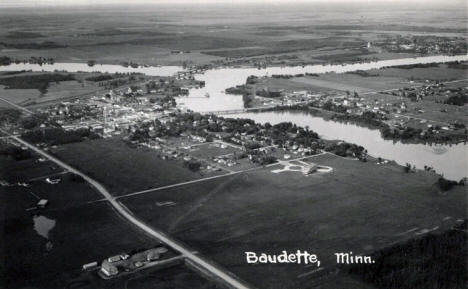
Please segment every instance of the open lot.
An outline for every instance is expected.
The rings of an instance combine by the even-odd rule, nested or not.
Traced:
[[[192,155],[199,158],[208,159],[212,157],[216,157],[231,154],[237,153],[238,154],[242,152],[242,150],[228,145],[224,145],[217,143],[207,143],[209,144],[205,144],[192,147],[188,152]]]
[[[222,287],[214,282],[201,277],[198,273],[191,270],[186,267],[180,267],[180,266],[154,272],[150,269],[146,272],[121,280],[116,280],[112,282],[106,282],[105,287],[110,289],[115,288],[142,289],[162,289],[177,288],[188,289],[192,288],[209,289],[221,289]],[[79,289],[94,289],[93,284],[89,284],[89,286]]]
[[[48,161],[40,162],[38,161],[38,157],[34,156],[34,157],[24,160],[16,161],[5,157],[1,157],[2,165],[0,168],[0,177],[8,182],[12,183],[21,182],[28,182],[36,178],[57,174],[63,171],[63,170],[54,164]]]
[[[38,177],[24,178],[25,175],[33,176],[37,170],[33,169],[35,167],[30,167],[20,171],[21,179],[16,179],[19,183],[15,182],[11,182],[12,176],[15,172],[8,172],[10,177],[5,178],[3,173],[0,174],[0,179],[8,181],[12,186],[1,187],[8,191],[14,191],[18,194],[24,195],[21,199],[23,200],[22,205],[26,206],[27,209],[34,208],[40,199],[45,199],[49,201],[47,208],[49,210],[58,210],[78,206],[88,202],[100,199],[102,197],[97,193],[85,182],[74,179],[71,174],[63,174],[62,172],[49,174]],[[48,184],[45,180],[48,176],[52,178],[60,178],[59,184]],[[0,207],[6,210],[9,205],[8,201],[1,203]],[[27,187],[17,185],[20,183],[26,183]],[[38,165],[37,169],[41,168]]]
[[[81,271],[82,265],[95,261],[100,263],[103,259],[120,253],[146,249],[159,245],[158,241],[135,229],[123,219],[105,202],[94,202],[102,196],[80,179],[72,178],[70,173],[63,174],[48,161],[41,161],[33,154],[33,158],[17,161],[1,156],[0,179],[8,181],[11,185],[2,186],[0,197],[0,221],[2,225],[0,251],[0,257],[4,260],[0,272],[0,288],[103,288],[179,288],[222,288],[217,284],[207,279],[183,265],[162,270],[151,269],[110,280],[103,280],[97,276],[96,271],[86,272]],[[49,184],[45,182],[46,174],[62,179],[59,184]],[[47,199],[49,202],[45,208],[35,208],[39,199]],[[27,183],[26,187],[15,182]]]
[[[443,230],[453,225],[455,220],[466,217],[466,199],[463,187],[457,187],[446,194],[440,194],[432,184],[437,180],[436,176],[423,172],[405,174],[402,167],[391,164],[379,166],[372,162],[364,163],[327,154],[310,158],[316,164],[333,167],[333,172],[325,174],[318,173],[306,176],[299,172],[270,173],[276,166],[238,175],[225,177],[210,181],[120,199],[126,206],[153,225],[166,231],[226,267],[241,278],[256,286],[266,288],[313,288],[315,267],[306,267],[302,265],[256,265],[246,264],[244,251],[279,253],[283,250],[294,251],[298,249],[316,253],[326,268],[334,265],[333,252],[352,251],[358,253],[370,253],[378,249],[434,229]],[[158,207],[159,202],[173,201],[174,206]]]
[[[448,81],[452,80],[461,79],[467,78],[467,70],[465,69],[450,68],[447,64],[440,64],[437,66],[426,68],[414,68],[410,69],[392,68],[388,68],[377,70],[370,70],[369,73],[376,73],[382,76],[395,77],[403,78],[409,80],[421,81],[430,80]]]
[[[136,231],[119,218],[106,203],[97,203],[90,205],[81,204],[69,208],[67,199],[56,199],[44,211],[26,211],[32,198],[22,188],[14,187],[6,187],[1,194],[1,203],[9,206],[2,206],[2,242],[0,248],[0,253],[4,262],[2,266],[2,288],[25,288],[29,286],[35,288],[65,288],[68,282],[80,273],[82,265],[94,261],[100,261],[109,256],[125,251],[154,246],[157,242]],[[37,233],[41,226],[49,226],[48,239]],[[82,194],[78,191],[68,191],[69,194]]]
[[[49,88],[47,93],[35,99],[31,99],[30,101],[22,102],[20,104],[25,106],[44,103],[42,102],[58,101],[72,97],[84,95],[97,91],[101,89],[96,83],[88,82],[84,83],[80,83],[77,81],[68,81],[57,84],[51,84]]]
[[[362,93],[381,90],[392,89],[402,87],[410,86],[409,80],[396,76],[389,77],[381,76],[377,73],[370,72],[368,73],[373,76],[364,77],[356,74],[348,73],[339,74],[333,73],[325,74],[315,79],[312,77],[298,78],[297,81],[301,81],[305,83],[309,83],[312,85],[334,88],[342,91],[346,91]]]
[[[46,90],[41,93],[36,87],[27,87],[29,82],[28,78],[29,76],[36,77],[50,75],[53,73],[41,73],[23,72],[21,73],[16,73],[13,75],[0,76],[0,78],[7,78],[16,77],[24,79],[23,84],[19,85],[25,87],[24,89],[18,87],[12,88],[6,88],[0,85],[0,97],[10,102],[23,106],[39,105],[62,100],[72,97],[85,95],[97,91],[102,90],[102,87],[98,87],[98,83],[89,81],[83,81],[84,78],[88,77],[93,74],[76,73],[72,76],[77,80],[62,81],[58,82],[50,81]],[[0,100],[0,107],[11,107],[10,105]]]
[[[105,258],[123,252],[153,247],[160,243],[133,228],[116,214],[106,202],[100,202],[91,204],[87,203],[101,197],[88,184],[69,180],[69,174],[61,176],[62,181],[56,185],[47,184],[43,178],[32,177],[51,165],[46,162],[38,162],[34,159],[19,161],[8,160],[2,157],[1,161],[6,163],[14,170],[8,171],[8,179],[21,180],[28,183],[28,187],[15,185],[3,187],[0,197],[0,220],[2,227],[0,255],[4,261],[0,272],[2,288],[150,288],[166,288],[173,286],[184,288],[196,284],[198,288],[220,288],[214,283],[205,279],[198,274],[183,266],[166,269],[162,271],[151,269],[110,281],[103,280],[96,275],[96,271],[90,272],[81,272],[81,265],[95,261],[101,262]],[[50,201],[45,209],[34,209],[39,197]],[[0,174],[1,179],[5,179],[5,171]]]
[[[37,90],[29,89],[5,89],[4,86],[0,86],[0,97],[9,101],[16,104],[24,103],[33,99],[38,99],[40,94],[41,93]],[[0,107],[11,108],[11,105],[1,100],[0,101]]]
[[[117,195],[128,193],[135,191],[164,186],[202,178],[219,174],[219,172],[213,172],[209,174],[200,172],[193,172],[183,166],[183,160],[164,160],[158,157],[158,151],[144,148],[131,148],[121,140],[117,139],[100,139],[64,145],[53,150],[54,154],[69,164],[81,170],[90,176],[101,182],[112,192]]]

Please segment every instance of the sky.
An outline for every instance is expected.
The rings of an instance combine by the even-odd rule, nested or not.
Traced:
[[[309,3],[320,2],[324,3],[337,2],[345,3],[362,2],[376,4],[380,2],[385,3],[409,3],[411,2],[425,4],[438,4],[442,5],[453,4],[459,4],[466,3],[465,0],[0,0],[0,7],[25,7],[58,6],[88,6],[99,5],[99,6],[115,4],[184,4],[188,3],[193,4],[230,3],[230,4],[239,3],[273,3],[277,4],[286,3]]]

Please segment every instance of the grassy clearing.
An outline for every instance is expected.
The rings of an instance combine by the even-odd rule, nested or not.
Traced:
[[[6,89],[39,89],[37,90],[46,89],[49,87],[50,83],[54,82],[58,83],[62,81],[67,81],[74,80],[73,75],[69,74],[63,74],[54,73],[50,74],[42,74],[24,75],[12,76],[4,77],[0,78],[0,84],[5,86]]]
[[[90,176],[101,182],[112,192],[118,195],[135,191],[158,187],[201,178],[208,176],[198,172],[193,172],[183,166],[183,160],[163,160],[158,157],[158,152],[154,150],[138,148],[131,148],[121,140],[117,139],[101,139],[65,145],[54,150],[54,154],[66,162],[81,170]]]
[[[238,154],[242,153],[242,150],[235,148],[231,146],[227,146],[224,148],[221,147],[220,144],[213,143],[211,144],[207,144],[196,146],[190,150],[188,152],[193,156],[205,159],[210,159],[213,157],[236,153]]]
[[[48,92],[38,98],[34,98],[29,101],[21,103],[25,105],[40,104],[44,102],[57,101],[75,96],[79,96],[91,93],[98,90],[103,89],[96,84],[88,82],[84,84],[76,81],[66,81],[58,83],[52,83],[46,91]]]
[[[287,91],[297,91],[306,90],[311,91],[314,93],[323,93],[337,91],[339,88],[335,85],[329,85],[325,86],[319,84],[321,83],[316,83],[316,79],[313,77],[300,77],[296,78],[287,79],[277,78],[271,78],[261,79],[259,84],[257,86],[257,90],[260,90],[262,88],[268,88],[271,90],[281,90],[283,89]]]
[[[17,161],[10,159],[8,159],[2,156],[0,159],[2,163],[2,166],[0,166],[0,179],[3,179],[11,183],[18,182],[26,182],[30,179],[35,178],[46,175],[57,173],[63,170],[53,163],[49,162],[37,162],[38,157],[35,157],[23,160]]]
[[[198,274],[186,268],[177,267],[179,268],[172,268],[162,271],[144,275],[138,278],[133,278],[127,282],[127,288],[132,289],[148,289],[179,288],[192,288],[209,289],[224,288],[212,282],[205,279]]]
[[[17,39],[36,38],[40,38],[45,36],[39,33],[24,31],[11,31],[4,37],[11,39]]]
[[[281,166],[263,169],[243,174],[122,199],[125,205],[156,227],[163,229],[221,264],[255,286],[267,288],[311,288],[313,275],[302,275],[315,269],[298,265],[246,265],[244,251],[279,253],[283,250],[293,251],[300,249],[317,253],[325,267],[334,266],[334,252],[346,251],[361,252],[370,252],[394,242],[406,240],[414,234],[405,232],[416,227],[420,230],[437,226],[442,230],[453,224],[454,220],[466,216],[466,203],[463,186],[451,191],[446,195],[439,194],[433,184],[437,177],[428,173],[404,174],[402,167],[391,164],[379,166],[372,162],[364,163],[329,155],[315,156],[309,160],[320,165],[333,167],[333,172],[326,174],[313,174],[306,177],[301,172],[289,172],[273,174],[269,171]],[[157,204],[168,201],[175,202],[173,206],[162,207]],[[450,221],[442,220],[451,215]]]
[[[0,97],[6,100],[19,105],[26,102],[34,100],[39,98],[40,94],[41,93],[37,90],[25,89],[5,89],[5,86],[0,86],[0,91],[1,95]],[[0,101],[0,106],[5,106],[3,107],[11,108],[11,105],[3,101]]]
[[[82,265],[93,261],[99,261],[108,256],[121,252],[146,247],[154,246],[157,242],[136,231],[120,219],[106,203],[79,206],[71,208],[61,209],[60,207],[39,213],[50,220],[55,220],[55,226],[49,233],[49,240],[37,234],[34,230],[32,213],[26,212],[27,200],[21,199],[27,195],[19,193],[16,188],[7,188],[5,192],[1,194],[2,203],[8,202],[8,206],[2,215],[3,233],[0,253],[4,262],[2,268],[2,282],[5,288],[23,288],[28,286],[46,288],[65,288],[68,282],[80,273]],[[51,249],[47,250],[46,245],[50,240]],[[63,200],[62,205],[66,205],[66,200]]]
[[[30,183],[30,187],[13,186],[3,187],[0,196],[0,221],[2,225],[2,241],[0,245],[0,256],[3,261],[0,275],[2,288],[103,288],[117,288],[125,282],[129,288],[153,288],[156,281],[159,288],[195,286],[199,288],[220,288],[184,266],[171,268],[162,271],[148,270],[106,282],[98,277],[95,272],[81,272],[81,265],[94,261],[100,262],[104,258],[123,252],[154,247],[158,242],[137,231],[118,216],[106,202],[90,204],[86,202],[101,198],[87,183],[70,180],[70,174],[61,175],[62,182],[55,185],[47,184],[43,178],[31,182],[27,181],[41,174],[58,172],[47,162],[36,162],[35,158],[22,161],[13,161],[2,158],[2,163],[7,165],[1,167],[0,180],[5,176]],[[33,220],[35,216],[42,216],[56,223],[49,232],[48,239],[36,233]],[[44,210],[27,210],[37,204],[37,197],[48,199],[50,203]]]
[[[263,46],[263,48],[256,47],[252,49],[251,48],[231,50],[206,51],[203,53],[225,57],[237,57],[254,56],[268,54],[275,54],[293,52],[305,50],[312,50],[321,49],[329,47],[338,48],[351,48],[362,47],[365,43],[362,41],[357,41],[351,38],[331,37],[327,38],[318,38],[292,39],[266,42],[250,43],[253,45],[257,44]],[[360,55],[363,53],[357,53]]]
[[[443,81],[467,78],[466,70],[462,69],[452,68],[448,68],[447,64],[441,64],[437,67],[421,68],[406,69],[392,68],[388,68],[377,70],[375,72],[383,76],[398,77],[403,78],[408,80],[412,79],[417,80],[438,80]],[[369,73],[374,72],[372,69]]]
[[[80,73],[63,75],[55,73],[43,73],[20,72],[16,76],[6,75],[0,78],[0,85],[1,97],[11,102],[24,106],[39,104],[86,94],[102,89],[97,83],[87,81],[83,82],[82,80],[91,74],[84,74]],[[8,105],[0,101],[0,105]]]
[[[391,89],[402,87],[410,86],[407,80],[396,75],[392,76],[381,76],[377,70],[377,72],[371,71],[369,74],[378,76],[367,77],[363,77],[359,75],[346,73],[342,74],[331,73],[319,76],[319,80],[322,80],[329,85],[333,85],[335,82],[335,87],[343,91],[348,90],[352,92],[356,91],[360,93],[364,92]],[[313,84],[313,79],[311,81]]]

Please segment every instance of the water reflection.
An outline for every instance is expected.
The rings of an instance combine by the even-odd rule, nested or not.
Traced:
[[[426,165],[435,169],[438,173],[442,173],[444,177],[455,180],[459,180],[464,177],[468,176],[467,149],[466,144],[444,145],[406,144],[389,140],[384,140],[381,136],[379,130],[373,130],[353,124],[330,121],[319,117],[315,117],[309,114],[298,112],[263,112],[259,113],[245,113],[233,115],[228,115],[225,117],[239,117],[252,119],[257,122],[262,123],[268,122],[273,125],[282,122],[291,122],[303,127],[307,126],[312,130],[316,132],[324,139],[338,139],[353,143],[359,144],[367,149],[370,155],[396,161],[398,163],[403,165],[409,163],[421,169]]]
[[[126,67],[119,65],[98,64],[93,66],[90,66],[85,63],[65,63],[41,64],[43,65],[26,63],[13,63],[6,66],[0,66],[0,71],[17,71],[26,70],[50,72],[58,71],[75,72],[92,72],[115,73],[141,73],[153,76],[170,76],[184,69],[180,66],[160,66],[154,67],[150,66],[146,67],[141,66],[136,68],[130,67],[131,66]]]
[[[34,226],[34,230],[41,236],[47,239],[49,239],[49,234],[51,230],[55,227],[56,221],[52,219],[50,219],[42,215],[34,215],[33,218]]]
[[[243,114],[238,116],[251,118],[259,122],[269,122],[273,124],[284,121],[291,121],[301,126],[308,126],[325,138],[332,139],[340,139],[364,146],[371,155],[393,160],[401,164],[409,163],[421,169],[426,165],[432,167],[445,176],[456,180],[467,176],[467,146],[462,144],[450,146],[432,146],[420,144],[405,144],[382,139],[379,131],[365,128],[350,124],[338,123],[304,114],[267,112],[257,114],[251,113]],[[209,70],[202,74],[195,74],[196,80],[205,80],[205,88],[191,89],[188,97],[177,98],[177,103],[192,110],[200,112],[242,109],[243,105],[242,96],[224,94],[226,88],[244,84],[249,75],[262,76],[277,74],[320,73],[335,72],[340,73],[359,70],[376,69],[387,66],[430,63],[468,60],[468,55],[459,55],[457,56],[433,56],[386,60],[368,63],[360,63],[341,65],[313,65],[289,67],[269,67],[264,69],[248,68],[222,68]],[[43,71],[61,70],[71,72],[84,71],[88,72],[97,71],[115,73],[139,72],[152,76],[169,76],[183,69],[177,66],[145,67],[134,68],[117,65],[97,65],[90,67],[85,63],[57,63],[50,65],[24,64],[20,63],[7,66],[0,66],[0,71],[24,70]]]
[[[226,95],[224,89],[238,85],[245,84],[246,79],[251,75],[259,77],[266,76],[270,76],[274,74],[286,74],[325,73],[331,72],[342,73],[351,71],[362,70],[376,69],[388,66],[431,63],[437,62],[439,63],[458,60],[468,60],[468,55],[460,55],[458,56],[433,56],[387,60],[382,60],[374,62],[339,65],[316,65],[276,67],[269,67],[261,69],[253,68],[222,68],[209,70],[202,74],[195,74],[195,79],[205,81],[205,87],[200,89],[191,89],[188,97],[178,98],[178,103],[194,111],[205,112],[209,111],[232,110],[242,109],[244,104],[240,95]],[[203,97],[207,94],[211,95],[210,98]]]

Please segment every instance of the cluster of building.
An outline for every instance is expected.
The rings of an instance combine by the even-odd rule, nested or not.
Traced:
[[[190,145],[180,147],[184,150],[168,145],[165,139],[158,137],[152,137],[152,138],[142,142],[139,142],[139,145],[145,147],[155,150],[159,153],[159,157],[164,160],[179,160],[185,162],[196,162],[200,164],[199,169],[208,172],[218,171],[222,169],[216,165],[216,163],[223,164],[227,164],[220,162],[216,161],[211,164],[205,160],[198,159],[186,152],[194,148]],[[188,137],[191,142],[200,143],[204,143],[208,140],[206,138],[190,134],[183,133],[182,137]]]
[[[151,95],[141,95],[137,94],[129,98],[129,91],[111,91],[102,96],[94,96],[87,99],[79,99],[69,102],[65,102],[42,109],[39,112],[47,115],[49,122],[58,123],[64,130],[73,130],[85,128],[97,133],[105,137],[120,134],[134,130],[137,123],[142,122],[148,122],[152,121],[156,118],[164,118],[175,110],[175,103],[167,99],[159,99],[153,100]]]
[[[303,60],[299,56],[295,55],[287,54],[282,54],[278,55],[271,55],[255,57],[250,57],[246,58],[242,57],[234,57],[236,58],[228,57],[224,58],[220,60],[213,61],[214,64],[218,65],[238,67],[244,65],[255,67],[259,69],[269,67],[267,66],[289,65],[302,64]]]
[[[442,103],[446,102],[450,98],[455,96],[464,95],[468,95],[468,88],[466,87],[452,88],[448,87],[442,83],[438,82],[433,82],[426,85],[414,87],[406,88],[401,88],[397,91],[387,92],[383,92],[383,94],[390,94],[395,96],[399,96],[403,98],[407,98],[412,101],[417,102],[427,98],[432,99],[437,103]]]
[[[180,263],[180,258],[171,257],[167,248],[163,247],[158,247],[136,253],[131,255],[124,253],[106,258],[102,262],[99,270],[99,274],[102,278],[107,279],[117,276],[122,273],[131,273],[143,269],[159,265],[172,266]],[[92,267],[98,264],[94,262],[89,264],[84,265],[82,269],[88,270]]]
[[[457,37],[449,37],[427,36],[400,36],[395,38],[390,38],[382,42],[374,43],[376,45],[390,52],[413,52],[423,54],[466,54],[468,51],[468,45],[465,38]]]
[[[286,160],[290,159],[292,156],[293,155],[303,156],[315,154],[316,152],[317,151],[310,147],[305,147],[302,145],[294,144],[290,146],[286,146],[286,148],[283,148],[286,150],[286,154],[284,154],[283,158]]]
[[[193,88],[201,88],[205,86],[205,82],[194,79],[194,71],[183,71],[177,73],[174,77],[166,78],[162,78],[157,81],[151,81],[146,83],[146,92],[153,95],[160,96],[173,96],[171,97],[185,96],[189,94],[189,90]]]

